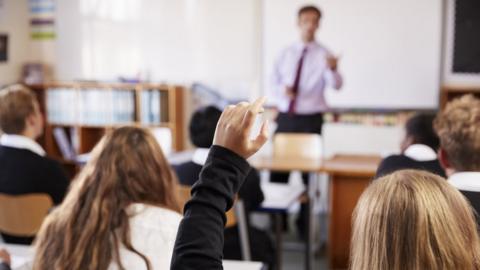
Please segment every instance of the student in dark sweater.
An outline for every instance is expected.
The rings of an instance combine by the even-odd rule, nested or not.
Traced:
[[[459,190],[470,202],[472,206],[477,213],[477,223],[480,224],[480,183],[480,99],[468,95],[455,100],[449,103],[437,116],[434,123],[435,129],[440,138],[440,144],[439,159],[448,176],[448,182]]]
[[[377,170],[376,178],[392,173],[398,170],[407,169],[412,169],[425,170],[441,176],[445,178],[445,173],[438,160],[436,151],[439,149],[439,139],[433,128],[433,122],[435,115],[429,114],[419,113],[410,118],[405,125],[405,136],[401,144],[401,154],[389,156],[382,161]]]
[[[198,180],[192,189],[192,198],[185,206],[183,218],[179,228],[172,259],[171,270],[204,269],[214,270],[222,268],[224,233],[224,227],[226,220],[225,212],[232,207],[235,194],[240,188],[251,169],[246,159],[259,150],[267,140],[267,124],[262,125],[260,134],[253,141],[248,138],[258,112],[262,110],[262,106],[265,100],[261,98],[252,104],[244,103],[227,107],[220,118],[212,147]]]
[[[191,161],[173,167],[174,168],[182,185],[192,186],[198,179],[203,166],[205,165],[214,137],[216,126],[221,115],[221,111],[217,108],[213,106],[209,106],[195,112],[191,119],[189,127],[191,141],[197,148],[194,153]],[[258,173],[255,169],[251,169],[247,175],[243,185],[240,189],[238,194],[244,203],[247,216],[249,212],[258,208],[264,199],[264,196],[260,186],[260,178]],[[274,250],[272,242],[270,238],[266,233],[251,226],[249,228],[251,251],[253,260],[266,262],[273,269],[274,255]],[[238,226],[225,228],[225,233],[224,254],[226,259],[240,260],[242,257],[238,233]]]
[[[46,157],[43,149],[35,140],[43,134],[43,117],[34,93],[30,90],[22,86],[14,85],[0,90],[0,128],[3,134],[0,138],[0,193],[12,195],[17,195],[33,193],[44,193],[49,195],[55,205],[60,204],[67,190],[69,182],[64,172],[59,164],[53,160]],[[34,239],[28,238],[10,236],[2,233],[2,236],[6,242],[24,244],[29,244]]]

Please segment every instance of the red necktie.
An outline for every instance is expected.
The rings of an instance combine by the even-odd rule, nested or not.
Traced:
[[[306,54],[307,50],[307,47],[305,47],[302,52],[301,56],[298,62],[296,75],[293,86],[292,87],[292,91],[294,95],[289,104],[289,106],[288,113],[291,114],[295,113],[296,97],[299,91],[299,85],[301,73],[303,65],[304,58]]]

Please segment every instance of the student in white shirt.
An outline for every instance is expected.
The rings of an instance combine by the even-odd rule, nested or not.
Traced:
[[[445,173],[439,162],[437,155],[437,151],[439,147],[439,139],[433,127],[434,114],[418,113],[409,118],[405,126],[405,135],[401,145],[401,154],[388,156],[382,161],[377,170],[376,178],[383,176],[402,169],[414,169],[425,170],[436,174],[445,177]]]
[[[480,100],[468,94],[447,104],[446,108],[438,114],[434,124],[435,128],[440,139],[440,144],[439,159],[448,176],[448,182],[459,190],[470,202],[476,211],[480,214]]]
[[[39,233],[36,245],[36,255],[34,261],[34,269],[137,269],[169,269],[175,239],[181,218],[177,197],[177,181],[160,148],[152,134],[146,130],[134,127],[122,127],[106,135],[93,151],[92,158],[72,184],[72,186],[63,203],[48,216]]]

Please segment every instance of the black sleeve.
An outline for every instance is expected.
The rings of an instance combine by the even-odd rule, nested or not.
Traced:
[[[395,171],[403,168],[404,166],[402,160],[400,160],[398,156],[394,155],[392,155],[382,160],[377,170],[376,174],[374,178],[375,179],[379,178],[394,172]]]
[[[44,182],[41,186],[42,186],[43,191],[51,196],[53,201],[54,205],[57,205],[61,203],[67,191],[70,182],[61,166],[58,162],[52,160],[48,160],[46,172],[47,170],[48,172],[45,177]]]
[[[171,261],[171,269],[175,270],[206,269],[210,270],[223,269],[222,265],[224,236],[223,233],[226,219],[225,212],[232,207],[233,201],[235,194],[239,189],[250,169],[250,167],[246,160],[229,150],[225,148],[217,146],[213,146],[210,151],[209,156],[200,174],[200,178],[192,189],[192,198],[186,205],[184,209],[184,216],[180,224]]]
[[[1,264],[0,262],[0,270],[11,270],[10,266],[7,264],[2,262]]]
[[[252,169],[246,178],[244,183],[240,189],[239,193],[239,197],[243,200],[245,207],[246,211],[251,211],[257,209],[264,200],[264,195],[260,185],[260,177],[258,171],[254,169]]]

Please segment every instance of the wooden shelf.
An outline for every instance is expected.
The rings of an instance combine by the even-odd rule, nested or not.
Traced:
[[[42,111],[46,117],[44,134],[38,141],[45,149],[48,156],[60,162],[66,169],[68,173],[72,176],[77,172],[79,168],[76,162],[64,159],[53,134],[55,128],[64,128],[67,132],[71,144],[72,142],[71,136],[76,136],[77,146],[76,152],[79,154],[89,153],[102,137],[107,130],[129,125],[138,126],[149,128],[168,128],[171,130],[173,143],[172,147],[176,152],[184,149],[185,142],[184,135],[184,93],[185,89],[181,86],[175,85],[148,83],[135,84],[127,83],[72,82],[49,82],[44,84],[30,85],[26,85],[36,93]],[[83,91],[91,89],[99,90],[103,89],[107,91],[118,90],[133,91],[133,122],[129,122],[114,124],[83,124],[76,121],[71,123],[57,122],[48,122],[48,114],[47,93],[50,89],[70,89],[73,91]],[[142,93],[145,91],[160,91],[159,99],[160,105],[160,123],[143,123],[142,118]]]
[[[447,103],[452,100],[459,97],[464,95],[471,94],[479,98],[480,98],[480,84],[479,86],[469,85],[446,85],[442,87],[440,95],[440,108],[444,108]]]

